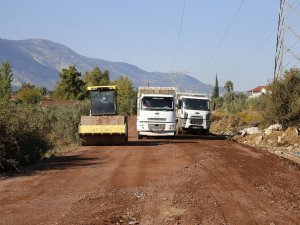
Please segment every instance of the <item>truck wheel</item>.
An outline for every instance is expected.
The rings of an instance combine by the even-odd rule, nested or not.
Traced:
[[[143,137],[144,136],[140,135],[139,131],[138,134],[138,139],[142,139]]]
[[[125,144],[129,143],[128,142],[128,126],[127,119],[126,117],[126,121],[125,125],[126,129],[125,134]]]
[[[201,131],[201,134],[206,135],[210,132],[209,131],[208,129],[205,129]]]

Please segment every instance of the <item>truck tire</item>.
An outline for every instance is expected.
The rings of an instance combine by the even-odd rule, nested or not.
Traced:
[[[142,134],[141,136],[139,131],[138,134],[138,139],[142,139],[143,138]]]
[[[126,129],[125,136],[125,144],[129,143],[128,142],[128,135],[129,137],[128,132],[128,122],[126,117],[126,121],[125,125]]]
[[[201,134],[206,135],[208,135],[209,131],[208,129],[203,129],[205,130],[201,130]]]

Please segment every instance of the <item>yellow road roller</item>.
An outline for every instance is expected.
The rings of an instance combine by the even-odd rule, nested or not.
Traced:
[[[86,88],[89,90],[91,103],[90,112],[90,116],[81,116],[81,121],[79,127],[79,136],[81,141],[81,145],[87,146],[110,145],[125,145],[128,141],[128,130],[127,117],[118,115],[117,108],[117,86],[93,86]]]

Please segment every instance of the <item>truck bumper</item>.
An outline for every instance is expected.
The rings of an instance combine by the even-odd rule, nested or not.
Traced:
[[[181,119],[181,126],[183,130],[209,130],[210,126],[210,121],[208,120],[202,120],[201,123],[197,124],[191,123],[191,119]]]
[[[145,131],[141,131],[138,133],[142,136],[175,136],[175,131],[171,132],[153,132]]]

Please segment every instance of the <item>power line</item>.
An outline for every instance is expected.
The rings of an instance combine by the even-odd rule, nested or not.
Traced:
[[[218,51],[226,37],[232,26],[242,6],[246,0],[242,0],[239,5],[232,18],[227,28],[220,41],[215,49],[213,53],[206,64],[201,72],[202,73],[204,73],[207,68],[210,64],[216,55]]]
[[[231,71],[228,75],[230,75],[237,71],[239,69],[251,58],[265,45],[265,42],[266,44],[268,40],[275,34],[276,30],[274,30],[266,39],[265,38],[258,47],[254,49],[254,51],[249,54],[248,57],[246,57],[244,61],[241,61],[243,62],[239,64],[236,68]]]
[[[177,54],[179,46],[180,37],[182,32],[182,27],[184,16],[186,5],[187,0],[185,0],[184,3],[182,12],[181,17],[180,25],[177,37],[177,41],[176,46],[175,54],[172,66],[172,70],[174,70],[175,62],[176,62]]]
[[[260,50],[267,42],[275,33],[277,30],[278,29],[274,29],[254,50],[234,69],[229,73],[228,72],[228,76],[232,75],[234,73],[238,70],[245,64]],[[300,5],[300,3],[298,4],[297,4],[295,8],[291,11],[287,17],[288,20],[295,12]]]

